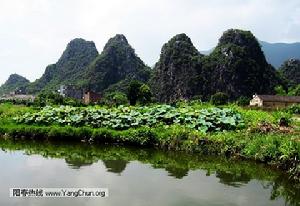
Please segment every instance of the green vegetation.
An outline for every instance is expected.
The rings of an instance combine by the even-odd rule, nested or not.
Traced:
[[[167,43],[162,46],[161,52],[159,61],[155,65],[153,72],[153,76],[150,82],[152,90],[155,95],[157,100],[161,102],[175,102],[181,99],[189,99],[193,96],[198,94],[199,88],[201,88],[202,80],[200,77],[198,79],[197,73],[199,70],[201,65],[200,62],[202,56],[197,50],[194,46],[190,38],[185,34],[178,34],[170,39]]]
[[[275,87],[275,90],[277,95],[286,96],[300,96],[300,84],[297,85],[288,87],[287,89],[283,88],[284,87],[280,85]]]
[[[296,114],[300,115],[300,105],[293,105],[289,107],[288,106],[287,110],[289,113]]]
[[[150,103],[152,99],[152,94],[148,85],[143,83],[136,80],[132,81],[131,82],[128,89],[127,96],[131,105],[136,105],[136,103],[145,104]]]
[[[2,85],[1,84],[0,91],[0,96],[4,94],[10,94],[8,93],[13,92],[18,89],[21,90],[25,90],[25,85],[26,87],[29,83],[29,80],[17,74],[13,74],[11,75],[10,75],[7,81]]]
[[[231,109],[223,108],[225,109],[213,108],[196,110],[192,107],[177,108],[167,105],[159,105],[155,106],[128,107],[120,106],[116,108],[109,108],[111,109],[91,107],[82,108],[66,106],[54,107],[46,106],[41,111],[34,113],[27,113],[14,119],[19,123],[43,125],[78,126],[87,126],[97,128],[108,128],[120,130],[121,129],[135,128],[145,126],[154,127],[160,125],[170,125],[177,124],[181,125],[204,132],[215,131],[232,130],[243,127],[244,125],[240,114]]]
[[[251,32],[235,29],[229,29],[223,33],[216,48],[207,56],[201,55],[193,45],[191,39],[184,34],[179,34],[175,36],[162,47],[160,58],[154,68],[152,81],[150,83],[157,100],[161,102],[175,102],[180,99],[193,99],[194,96],[202,96],[201,100],[209,101],[211,96],[219,92],[227,94],[230,100],[236,100],[240,97],[250,98],[254,93],[263,94],[273,94],[275,85],[281,85],[286,86],[285,82],[274,68],[268,64],[257,40]]]
[[[144,63],[136,54],[133,48],[129,44],[125,36],[121,34],[117,34],[117,35],[109,39],[100,55],[97,56],[91,64],[87,66],[86,70],[82,78],[86,79],[86,83],[91,90],[98,92],[104,92],[107,90],[110,92],[124,92],[128,89],[129,83],[133,80],[137,80],[143,82],[147,82],[150,77],[151,70]]]
[[[283,63],[279,69],[280,74],[288,81],[288,85],[291,86],[295,86],[300,84],[300,60],[298,59],[289,59]]]
[[[258,41],[250,31],[246,31],[235,29],[230,29],[225,31],[221,37],[217,46],[210,55],[204,57],[202,61],[202,68],[201,77],[204,78],[201,93],[208,97],[217,92],[222,92],[228,94],[231,99],[235,100],[241,96],[248,97],[252,97],[252,95],[256,93],[261,94],[274,94],[274,86],[284,84],[280,77],[272,66],[268,64],[262,51]]]
[[[30,94],[37,94],[44,91],[54,91],[58,89],[59,85],[70,84],[99,93],[108,97],[110,93],[119,92],[126,94],[131,106],[137,103],[144,104],[156,101],[170,103],[182,100],[200,99],[204,101],[209,101],[213,95],[220,92],[228,95],[230,101],[237,101],[240,97],[251,98],[253,94],[275,94],[296,95],[300,94],[299,79],[299,60],[291,59],[284,63],[278,72],[272,66],[268,64],[258,41],[251,32],[237,29],[229,29],[223,33],[215,49],[207,56],[202,55],[194,46],[190,38],[185,34],[177,34],[162,46],[159,62],[155,64],[154,69],[150,69],[138,56],[128,42],[124,35],[118,34],[109,40],[106,44],[103,51],[99,55],[94,43],[83,39],[75,39],[70,42],[60,58],[56,63],[48,66],[41,78],[32,83],[27,82],[23,89]],[[136,85],[134,89],[131,83],[138,80],[142,85]],[[240,101],[241,105],[246,104]],[[14,89],[17,84],[13,84]]]
[[[300,170],[299,163],[300,157],[299,122],[292,121],[290,112],[280,111],[267,111],[244,109],[235,105],[228,105],[221,108],[216,108],[211,105],[196,101],[188,103],[180,102],[175,106],[165,105],[139,106],[134,107],[128,106],[122,106],[109,108],[96,106],[92,107],[73,107],[69,106],[53,107],[48,106],[41,109],[21,106],[17,106],[5,104],[0,106],[0,134],[8,137],[26,139],[38,139],[99,142],[101,143],[110,142],[157,147],[172,150],[180,150],[218,155],[226,155],[255,160],[275,165],[288,172],[291,177],[296,180],[300,179]],[[281,129],[278,125],[282,118],[288,119],[290,127]]]
[[[250,102],[251,98],[243,96],[242,96],[238,98],[236,102],[238,104],[236,105],[243,106],[248,106]]]
[[[138,81],[134,80],[136,81],[131,81],[128,89],[128,94],[127,96],[129,100],[131,106],[132,105],[136,105],[136,104],[138,100],[140,87],[142,86],[142,83]]]
[[[211,96],[211,103],[214,105],[224,105],[228,103],[229,99],[228,95],[224,93],[220,92],[217,93]]]
[[[121,92],[112,92],[110,93],[106,93],[104,97],[104,98],[101,99],[101,103],[103,103],[105,105],[112,106],[127,105],[129,103],[127,98],[126,94],[125,94]]]
[[[32,83],[28,85],[27,89],[29,93],[33,93],[35,94],[46,91],[50,92],[58,90],[60,85],[69,84],[76,85],[80,85],[86,83],[86,79],[82,77],[85,72],[87,66],[97,57],[98,53],[94,42],[85,40],[80,38],[76,38],[69,42],[67,46],[62,55],[56,63],[47,66],[44,73],[41,78]]]
[[[32,105],[36,106],[43,107],[47,105],[64,105],[79,106],[83,106],[84,104],[79,100],[78,100],[71,98],[65,98],[61,96],[61,95],[57,93],[47,92],[43,92],[36,96],[36,97]]]

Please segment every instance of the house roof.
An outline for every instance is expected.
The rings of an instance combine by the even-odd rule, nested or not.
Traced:
[[[270,95],[256,95],[263,101],[280,102],[298,103],[300,103],[300,96],[286,96]]]

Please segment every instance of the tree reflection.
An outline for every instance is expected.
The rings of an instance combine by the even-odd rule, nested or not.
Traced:
[[[102,161],[107,169],[108,172],[116,173],[120,175],[124,170],[125,170],[126,166],[129,162],[124,160],[118,159],[120,160],[102,160]]]
[[[239,187],[248,183],[252,178],[244,171],[238,171],[234,172],[226,171],[216,171],[216,177],[220,179],[220,183],[231,186],[235,187]]]
[[[205,172],[207,176],[214,175],[219,179],[220,183],[234,187],[241,187],[253,179],[261,182],[264,187],[271,190],[270,199],[284,198],[287,205],[299,205],[300,199],[300,185],[293,182],[289,181],[287,176],[264,165],[246,161],[239,161],[225,158],[206,156],[202,156],[195,154],[191,154],[180,152],[167,152],[150,148],[145,149],[120,146],[96,145],[72,143],[68,142],[67,144],[62,143],[40,142],[26,140],[6,140],[0,138],[0,148],[4,151],[24,151],[27,155],[36,154],[49,158],[57,158],[64,159],[68,165],[72,168],[78,169],[84,166],[88,166],[101,160],[107,169],[107,171],[121,175],[126,169],[127,164],[132,161],[138,161],[144,164],[150,164],[154,169],[159,168],[166,170],[169,175],[177,179],[181,179],[188,175],[190,170],[200,170]]]

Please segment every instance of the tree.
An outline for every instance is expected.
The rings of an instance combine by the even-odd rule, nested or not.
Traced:
[[[288,95],[291,96],[300,96],[300,84],[297,85],[297,86],[289,88],[289,90]]]
[[[283,85],[279,85],[275,87],[275,91],[277,95],[279,95],[286,96],[287,94],[283,87],[281,86]]]
[[[106,104],[112,106],[124,105],[128,104],[128,100],[126,95],[124,93],[120,92],[111,92],[113,93],[109,93],[105,95],[104,100],[104,104]]]
[[[132,81],[131,81],[129,85],[127,97],[130,103],[130,105],[136,105],[137,101],[138,101],[140,88],[142,85],[142,83],[140,81],[134,80]]]
[[[35,98],[34,103],[39,106],[52,105],[60,105],[64,104],[64,100],[62,96],[56,93],[46,92],[42,93],[41,93]]]
[[[142,84],[139,89],[138,97],[138,101],[142,104],[150,103],[151,102],[152,94],[150,89],[148,85],[144,84]]]
[[[251,99],[248,97],[242,96],[238,98],[236,103],[240,106],[245,106],[249,105],[249,103]]]

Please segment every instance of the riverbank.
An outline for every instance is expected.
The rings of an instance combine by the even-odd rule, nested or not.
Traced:
[[[287,118],[291,115],[281,111],[271,112],[245,109],[232,105],[218,110],[211,105],[197,105],[181,105],[173,107],[165,106],[153,106],[150,111],[156,111],[145,118],[149,119],[150,116],[159,122],[152,124],[148,124],[142,125],[143,121],[142,118],[138,124],[128,128],[113,128],[108,126],[99,128],[97,126],[83,125],[74,119],[72,121],[79,125],[72,125],[65,114],[81,113],[90,114],[82,112],[86,110],[76,108],[62,109],[57,109],[57,112],[62,115],[60,119],[57,113],[53,114],[53,108],[46,110],[51,113],[43,113],[43,110],[19,106],[15,106],[1,105],[8,108],[3,110],[1,117],[0,133],[4,138],[19,139],[30,139],[64,141],[81,141],[93,143],[114,143],[147,147],[154,147],[171,150],[181,150],[201,154],[209,155],[232,156],[243,159],[249,159],[254,160],[275,166],[288,173],[291,178],[297,181],[300,181],[300,141],[299,126],[297,122],[289,121],[290,127],[281,127],[277,126],[279,119],[283,117]],[[103,108],[93,107],[88,109],[94,111],[104,111],[104,109],[111,115],[119,125],[126,124],[123,121],[119,122],[117,117],[121,116],[117,111],[122,111],[136,116],[122,116],[122,121],[125,119],[131,121],[136,117],[140,117],[137,111],[145,110],[147,114],[149,108],[124,107],[114,110],[117,116],[108,108]],[[195,115],[200,115],[205,112],[205,121],[198,121],[194,128],[189,125],[193,125]],[[49,120],[50,116],[55,121],[63,118],[67,121],[60,124],[54,123]],[[26,123],[20,120],[32,117],[33,119]],[[98,118],[102,119],[95,114],[95,118],[91,122]],[[189,114],[181,120],[183,114]],[[39,122],[30,122],[37,119]],[[179,119],[182,123],[175,122]],[[205,124],[207,128],[202,128]],[[222,121],[216,122],[222,118]],[[104,113],[103,117],[108,114]],[[182,109],[182,113],[178,112]]]

